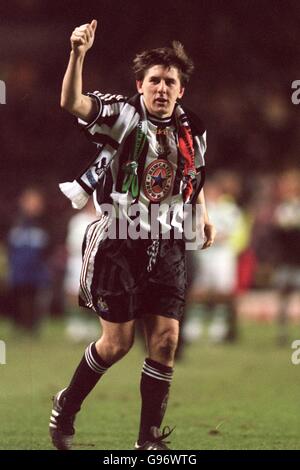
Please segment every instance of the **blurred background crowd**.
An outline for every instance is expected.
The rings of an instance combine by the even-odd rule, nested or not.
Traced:
[[[14,0],[0,4],[0,79],[6,83],[6,105],[0,105],[0,142],[1,164],[0,211],[0,313],[22,328],[35,333],[44,315],[61,316],[76,309],[77,274],[84,228],[94,216],[91,208],[76,214],[58,189],[58,183],[73,179],[95,151],[78,129],[75,121],[59,108],[60,88],[69,53],[69,37],[74,27],[96,18],[100,21],[95,43],[86,60],[84,79],[85,91],[95,90],[130,95],[136,93],[130,66],[135,53],[149,47],[165,45],[175,38],[182,41],[195,63],[196,71],[186,92],[184,103],[201,116],[208,130],[207,174],[206,193],[210,215],[219,232],[215,247],[204,253],[190,253],[189,321],[184,325],[185,339],[190,340],[200,335],[203,323],[199,318],[211,317],[209,334],[212,339],[234,341],[237,337],[237,317],[242,315],[262,319],[277,319],[280,326],[278,340],[285,342],[287,318],[300,318],[300,303],[297,295],[300,285],[300,185],[299,159],[300,137],[300,108],[291,102],[291,82],[300,78],[298,57],[300,5],[296,0],[276,1],[226,1],[166,0],[158,6],[146,1],[65,1]],[[82,326],[77,330],[72,322],[69,333],[79,337]]]

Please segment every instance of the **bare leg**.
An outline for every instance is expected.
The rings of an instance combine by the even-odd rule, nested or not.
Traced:
[[[146,342],[150,358],[167,366],[173,367],[175,354],[178,342],[179,332],[179,323],[176,319],[155,315],[145,317],[144,324],[146,336]]]
[[[114,323],[101,319],[100,320],[102,330],[102,334],[100,338],[96,343],[96,349],[99,356],[108,364],[113,364],[127,354],[134,342],[134,331],[135,321],[133,320],[123,323]]]

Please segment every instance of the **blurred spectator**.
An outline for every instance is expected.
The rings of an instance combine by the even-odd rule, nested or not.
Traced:
[[[228,172],[221,172],[214,175],[206,184],[205,190],[207,207],[211,218],[217,229],[217,237],[214,245],[210,250],[209,257],[205,252],[199,251],[195,253],[197,260],[197,271],[192,288],[191,299],[195,301],[189,306],[193,311],[192,319],[185,324],[184,329],[187,338],[195,335],[197,330],[201,334],[201,327],[199,323],[199,302],[202,310],[207,310],[211,321],[209,328],[209,335],[212,340],[217,342],[225,340],[234,341],[237,337],[237,322],[235,304],[235,296],[238,280],[238,255],[247,244],[249,238],[245,232],[245,219],[241,210],[235,201],[236,194],[240,185],[238,176]]]
[[[275,239],[277,243],[277,249],[274,257],[275,265],[275,270],[273,278],[273,284],[278,290],[281,296],[278,320],[280,326],[278,340],[280,344],[285,344],[288,338],[287,329],[288,314],[287,316],[290,294],[300,289],[300,172],[297,168],[285,172],[278,178],[278,188],[279,202],[274,213],[274,227]]]
[[[27,189],[20,195],[19,202],[19,212],[15,222],[9,231],[7,240],[8,248],[9,276],[9,284],[12,303],[12,317],[16,326],[32,333],[37,332],[42,318],[48,310],[49,302],[50,274],[48,264],[48,257],[50,249],[50,239],[49,234],[45,226],[45,201],[42,192],[38,189],[32,187]]]
[[[82,244],[86,228],[91,223],[97,219],[92,201],[89,201],[87,205],[78,213],[72,216],[69,222],[66,243],[67,257],[66,276],[65,274],[64,286],[66,297],[66,303],[68,316],[67,321],[66,333],[68,337],[74,341],[86,341],[94,339],[98,335],[99,324],[91,313],[87,309],[79,308],[78,299],[80,276],[82,261]]]
[[[4,316],[8,315],[9,304],[9,300],[7,290],[7,275],[8,267],[7,252],[7,248],[5,243],[0,242],[0,318],[3,314]]]
[[[252,219],[252,228],[250,248],[254,253],[257,263],[256,262],[255,278],[252,286],[259,289],[270,287],[271,278],[274,268],[274,257],[277,245],[274,234],[273,218],[276,205],[275,186],[275,179],[273,174],[259,175],[252,179],[251,194],[248,210]]]

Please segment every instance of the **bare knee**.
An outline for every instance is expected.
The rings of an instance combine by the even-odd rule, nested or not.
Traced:
[[[96,343],[96,348],[99,355],[103,360],[109,364],[112,364],[116,362],[126,355],[132,347],[134,339],[133,337],[121,336],[111,337],[104,334]]]
[[[178,342],[178,333],[172,330],[168,330],[156,335],[155,335],[151,339],[149,343],[149,349],[150,357],[157,361],[170,366],[170,363],[173,363]]]

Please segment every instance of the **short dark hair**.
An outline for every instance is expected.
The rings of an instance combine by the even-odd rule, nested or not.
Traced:
[[[177,68],[179,73],[181,84],[182,86],[186,86],[194,69],[193,61],[189,58],[184,49],[184,46],[178,41],[172,41],[172,47],[168,47],[149,49],[137,54],[133,61],[133,70],[137,80],[143,80],[146,72],[149,68],[155,65],[162,65],[166,67],[170,67],[172,66]]]

